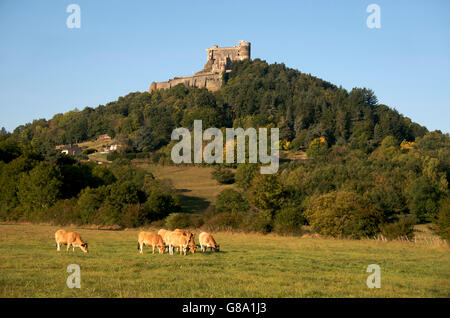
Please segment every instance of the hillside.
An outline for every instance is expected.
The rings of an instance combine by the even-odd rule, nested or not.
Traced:
[[[268,233],[302,234],[305,226],[322,235],[336,237],[364,238],[382,236],[389,239],[413,239],[415,224],[432,223],[434,231],[443,238],[450,239],[450,136],[437,131],[431,132],[385,105],[379,103],[371,89],[355,88],[349,91],[281,64],[272,64],[256,59],[231,63],[232,72],[223,74],[223,87],[215,92],[181,85],[165,90],[155,90],[150,93],[131,93],[105,105],[56,115],[49,121],[41,119],[15,129],[12,134],[0,133],[0,219],[50,222],[56,224],[93,224],[110,226],[133,227],[149,224],[174,228],[202,226],[211,230],[232,230]],[[279,127],[282,151],[278,173],[274,175],[261,175],[256,164],[232,164],[224,167],[174,166],[170,156],[172,144],[169,137],[175,127],[191,128],[195,119],[203,119],[203,127]],[[118,151],[106,155],[108,165],[98,165],[94,162],[84,162],[82,157],[63,156],[55,149],[55,145],[91,141],[102,134],[107,134],[120,144]],[[233,185],[219,185],[217,181],[229,183]]]
[[[205,127],[280,127],[282,140],[291,142],[291,149],[306,149],[315,137],[325,137],[329,145],[349,143],[352,148],[371,152],[386,136],[393,135],[399,144],[402,140],[413,141],[417,137],[421,137],[427,132],[426,128],[414,123],[394,110],[379,103],[374,93],[369,89],[355,88],[349,92],[332,84],[307,74],[288,68],[282,64],[268,64],[264,61],[257,59],[232,63],[232,73],[224,74],[224,86],[216,92],[180,85],[168,90],[157,90],[150,93],[131,93],[113,102],[93,108],[87,107],[80,111],[76,110],[61,114],[57,114],[50,120],[40,119],[14,129],[14,136],[30,141],[43,148],[49,145],[76,143],[93,139],[102,134],[108,134],[112,137],[119,136],[130,138],[130,146],[136,151],[154,151],[167,144],[172,130],[177,127],[191,127],[194,119],[202,119]]]

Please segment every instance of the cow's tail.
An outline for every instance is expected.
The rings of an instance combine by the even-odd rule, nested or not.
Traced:
[[[138,241],[138,244],[137,249],[140,250],[140,245]]]

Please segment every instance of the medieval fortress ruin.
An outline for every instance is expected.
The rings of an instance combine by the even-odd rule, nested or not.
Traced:
[[[222,84],[222,73],[231,71],[230,67],[232,61],[238,61],[248,59],[250,59],[250,43],[245,41],[239,41],[239,45],[231,47],[219,47],[215,45],[210,48],[206,49],[207,53],[207,61],[202,71],[195,73],[195,75],[186,77],[176,77],[164,82],[152,82],[150,87],[149,92],[159,89],[167,89],[175,86],[179,84],[183,84],[187,86],[192,86],[201,88],[204,87],[212,91],[218,90]]]

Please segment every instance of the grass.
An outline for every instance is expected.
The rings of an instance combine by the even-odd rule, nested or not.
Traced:
[[[180,203],[184,211],[195,212],[202,212],[208,207],[210,203],[214,204],[216,196],[225,189],[234,188],[234,185],[224,185],[220,184],[211,177],[212,167],[184,166],[178,166],[143,164],[137,165],[147,170],[154,174],[157,178],[170,180],[175,188],[179,191],[181,198]]]
[[[59,227],[50,226],[19,224],[0,224],[0,297],[450,297],[450,256],[448,247],[439,247],[403,242],[386,242],[370,240],[353,241],[316,238],[284,237],[272,235],[216,233],[215,238],[221,246],[221,253],[196,253],[185,256],[152,254],[147,247],[141,256],[137,250],[137,240],[138,230],[122,231],[107,231],[83,229],[76,229],[89,244],[90,253],[84,254],[81,250],[56,252],[54,233]],[[66,285],[67,274],[66,269],[69,264],[78,264],[81,268],[81,289],[69,289]],[[369,289],[366,285],[368,264],[378,264],[381,268],[381,289]]]

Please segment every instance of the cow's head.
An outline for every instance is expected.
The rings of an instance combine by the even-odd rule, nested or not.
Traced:
[[[188,247],[189,247],[189,251],[194,254],[197,247],[195,243],[191,242]]]
[[[197,247],[195,243],[194,236],[192,235],[189,241],[188,245],[190,252],[194,254]]]
[[[219,252],[220,250],[220,245],[216,244],[214,248],[215,253],[216,252]]]
[[[162,254],[165,252],[166,247],[163,243],[162,245],[158,245],[159,253]]]
[[[89,243],[86,242],[82,243],[80,247],[83,252],[87,253],[88,251],[88,244]]]

